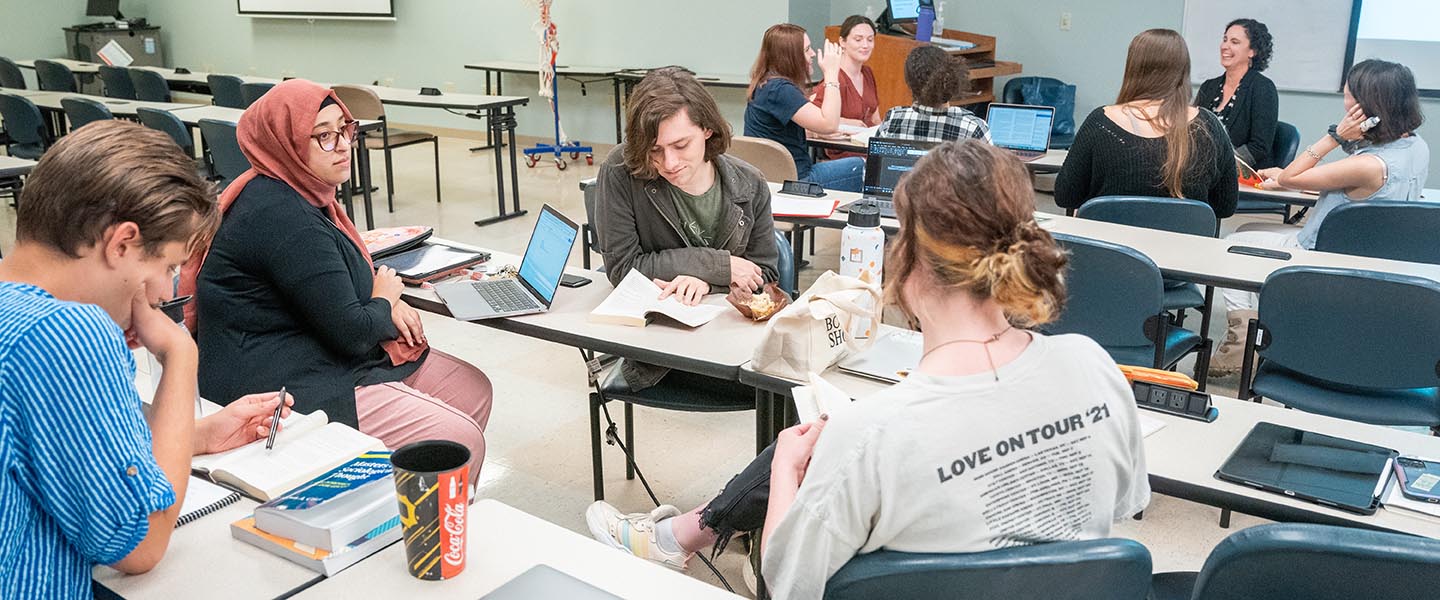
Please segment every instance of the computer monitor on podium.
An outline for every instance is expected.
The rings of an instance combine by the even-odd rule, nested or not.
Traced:
[[[887,6],[889,13],[889,22],[894,23],[909,22],[913,22],[917,20],[919,7],[923,2],[920,0],[887,0]]]
[[[87,0],[87,4],[86,15],[97,17],[111,17],[117,20],[123,20],[123,16],[120,12],[119,7],[119,0]]]

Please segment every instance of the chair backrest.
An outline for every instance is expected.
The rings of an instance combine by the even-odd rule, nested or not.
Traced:
[[[1264,333],[1258,355],[1283,367],[1320,380],[1348,386],[1377,389],[1426,388],[1440,386],[1440,320],[1431,316],[1440,313],[1440,283],[1426,278],[1353,269],[1304,266],[1290,266],[1275,271],[1265,280],[1259,295],[1258,318]]]
[[[67,92],[78,92],[76,81],[74,76],[70,69],[64,65],[50,60],[40,59],[34,61],[39,90]]]
[[[1316,238],[1314,250],[1404,261],[1440,264],[1440,246],[1431,236],[1440,230],[1440,203],[1403,201],[1367,201],[1342,204],[1327,214],[1321,223]]]
[[[19,89],[26,89],[26,83],[23,75],[18,65],[12,60],[7,57],[0,57],[0,87]]]
[[[1298,130],[1294,125],[1284,122],[1277,122],[1271,156],[1275,160],[1275,165],[1283,168],[1293,161],[1300,145],[1300,135]]]
[[[103,87],[104,95],[113,98],[131,100],[136,100],[136,91],[128,68],[107,65],[103,65],[98,68]]]
[[[211,93],[214,105],[231,108],[243,109],[247,107],[245,103],[241,89],[243,82],[239,77],[231,75],[224,75],[212,74],[207,76],[207,80]]]
[[[385,118],[385,112],[381,100],[375,92],[365,87],[350,85],[336,85],[331,87],[340,100],[350,112],[353,118],[361,120],[380,120]]]
[[[1159,269],[1153,261],[1135,249],[1102,241],[1060,234],[1053,235],[1070,254],[1066,281],[1068,296],[1064,310],[1057,320],[1043,327],[1046,332],[1055,334],[1074,333],[1085,335],[1105,347],[1128,347],[1153,346],[1154,329],[1163,306],[1163,280]]]
[[[240,87],[243,105],[241,108],[247,108],[272,88],[275,86],[271,83],[242,83]]]
[[[1023,88],[1027,85],[1041,84],[1049,86],[1062,86],[1067,85],[1062,81],[1053,77],[1032,76],[1013,77],[1002,87],[1002,103],[1011,104],[1025,104]]]
[[[110,110],[98,101],[89,98],[79,97],[66,97],[61,99],[61,105],[70,123],[71,130],[77,129],[92,122],[114,119]]]
[[[757,168],[767,181],[781,183],[787,180],[794,180],[798,178],[797,171],[793,158],[785,147],[773,140],[746,136],[733,136],[727,154],[740,159]]]
[[[1146,597],[1150,587],[1152,562],[1149,551],[1136,541],[1121,539],[1048,543],[966,554],[925,554],[881,551],[855,556],[827,581],[824,600],[841,600],[882,598],[896,600],[943,598],[958,600],[1001,598],[1019,600],[1139,600]]]
[[[1198,576],[1192,599],[1197,600],[1247,600],[1281,598],[1303,598],[1307,600],[1344,600],[1360,598],[1371,600],[1408,600],[1433,596],[1440,587],[1440,541],[1423,537],[1313,524],[1283,523],[1256,526],[1231,534],[1211,552]]]
[[[793,249],[789,240],[782,231],[775,230],[774,235],[778,251],[778,258],[777,271],[779,279],[779,287],[793,297],[797,291],[792,283],[795,279],[796,268]]]
[[[43,147],[48,145],[49,141],[44,118],[38,107],[28,98],[12,94],[0,93],[0,117],[6,132],[16,144],[37,144]]]
[[[194,143],[188,127],[175,115],[168,111],[145,107],[136,108],[139,121],[147,127],[166,133],[190,156],[194,156]]]
[[[236,123],[212,119],[200,119],[198,123],[202,136],[210,154],[215,173],[221,176],[227,183],[245,172],[251,165],[241,150],[236,135]]]
[[[1216,237],[1218,233],[1218,221],[1211,206],[1198,200],[1143,196],[1101,196],[1084,202],[1075,215],[1080,218],[1208,237]]]
[[[143,69],[130,69],[129,72],[135,88],[136,99],[151,102],[171,102],[171,94],[167,82],[161,74],[154,71]]]

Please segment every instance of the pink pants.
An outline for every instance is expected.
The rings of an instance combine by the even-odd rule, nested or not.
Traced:
[[[412,442],[430,439],[451,440],[465,445],[472,453],[470,474],[472,486],[477,481],[486,451],[484,432],[490,414],[493,390],[489,378],[475,366],[432,348],[425,360],[413,374],[402,381],[365,386],[356,388],[356,407],[360,430],[381,440],[388,448],[395,449]]]

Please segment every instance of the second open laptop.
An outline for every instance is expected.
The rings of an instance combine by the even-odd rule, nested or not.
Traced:
[[[993,103],[988,108],[987,119],[992,145],[1011,151],[1024,162],[1036,160],[1046,155],[1049,148],[1055,113],[1054,107]]]
[[[873,203],[879,208],[882,217],[894,218],[893,195],[901,177],[913,169],[916,163],[938,144],[934,142],[871,137],[868,143],[861,202]],[[848,211],[848,206],[840,209]]]
[[[512,279],[489,279],[482,281],[460,281],[437,284],[435,290],[455,318],[461,320],[477,320],[545,312],[551,305],[570,253],[579,231],[580,227],[547,204],[541,209],[516,277]]]

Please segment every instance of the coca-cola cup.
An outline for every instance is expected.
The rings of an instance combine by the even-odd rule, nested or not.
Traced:
[[[466,447],[456,442],[441,440],[425,440],[403,446],[391,455],[408,569],[412,576],[425,580],[445,580],[460,574],[465,567],[469,477],[468,464],[472,455]]]

